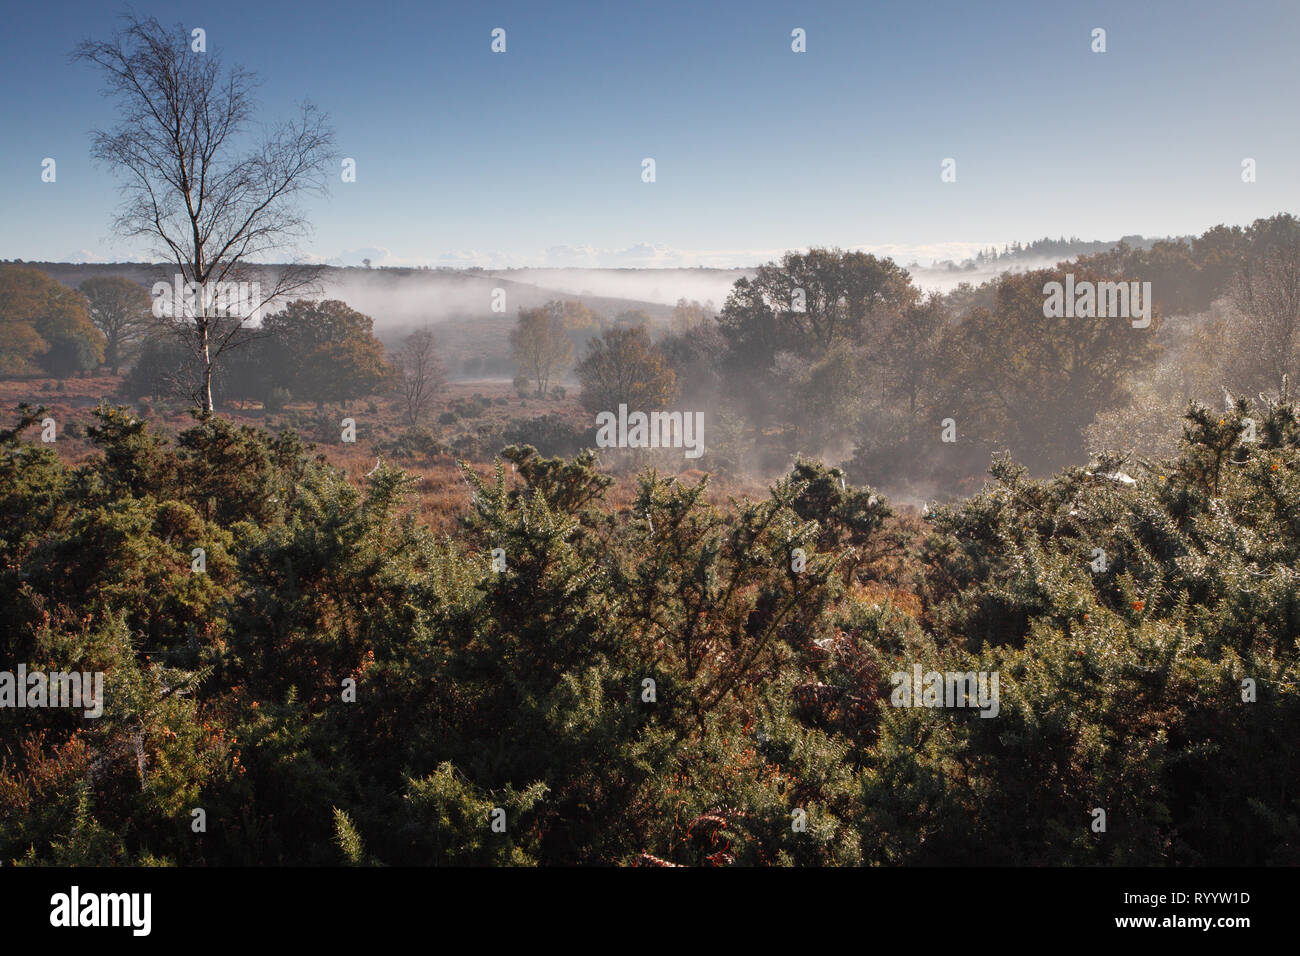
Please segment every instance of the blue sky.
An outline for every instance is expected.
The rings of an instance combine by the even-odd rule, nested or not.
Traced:
[[[356,158],[358,177],[307,206],[315,231],[303,253],[326,260],[399,265],[567,266],[750,265],[808,245],[837,245],[895,254],[901,261],[963,255],[976,246],[1071,234],[1087,239],[1190,233],[1296,208],[1299,174],[1300,4],[1293,2],[1058,2],[640,3],[245,2],[203,3],[136,0],[136,11],[207,30],[208,49],[261,75],[261,117],[281,119],[305,96],[330,113],[341,155]],[[110,234],[118,181],[89,158],[89,130],[115,123],[97,75],[67,56],[81,38],[107,38],[122,7],[101,1],[9,5],[0,52],[0,259],[131,258],[133,248]],[[939,165],[946,156],[957,160],[957,182],[941,183]],[[1107,29],[1107,53],[1090,52],[1092,28]],[[57,159],[57,183],[41,183],[41,159]],[[1257,160],[1258,182],[1241,183],[1242,158]],[[489,51],[494,27],[507,30],[507,53]],[[791,52],[791,29],[806,29],[807,53]],[[656,159],[657,182],[641,182],[642,158]]]

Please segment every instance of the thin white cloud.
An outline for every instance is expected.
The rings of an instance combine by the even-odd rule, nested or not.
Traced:
[[[398,255],[388,248],[377,246],[348,250],[325,261],[340,265],[360,265],[363,258],[369,258],[374,266],[404,267],[437,266],[460,268],[477,267],[491,270],[541,268],[579,269],[629,269],[751,268],[779,259],[788,251],[807,251],[801,248],[684,249],[660,243],[639,242],[629,246],[614,248],[580,244],[556,244],[536,253],[515,254],[471,249],[446,250],[429,257]],[[961,261],[998,242],[950,241],[924,244],[859,244],[845,248],[891,258],[904,266],[916,261],[924,267],[940,261]]]
[[[66,255],[57,261],[70,263],[85,264],[106,263],[111,261],[104,256],[87,249],[80,249]]]

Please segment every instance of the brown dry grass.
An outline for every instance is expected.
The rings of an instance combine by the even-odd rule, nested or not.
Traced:
[[[222,407],[217,412],[236,424],[280,430],[292,421],[356,419],[357,443],[347,445],[338,440],[314,440],[315,449],[359,487],[382,455],[376,446],[401,434],[406,428],[397,402],[388,397],[376,397],[318,410],[311,404],[293,403],[282,412],[269,414],[256,404]],[[70,464],[79,464],[101,453],[85,439],[85,429],[94,423],[92,411],[101,402],[127,404],[118,393],[121,378],[109,375],[65,379],[61,389],[54,378],[0,380],[0,410],[11,421],[20,402],[43,405],[58,424],[57,453]],[[588,425],[590,417],[573,396],[559,399],[520,398],[509,382],[482,380],[450,382],[440,395],[424,426],[439,439],[447,442],[454,434],[486,425],[499,424],[556,413],[575,426]],[[454,534],[460,518],[469,512],[471,492],[454,455],[438,455],[420,460],[398,459],[390,461],[415,477],[419,518],[438,534]],[[155,402],[144,398],[132,405],[162,433],[172,435],[193,424],[194,419],[183,402]],[[765,482],[712,476],[705,498],[718,508],[727,508],[731,498],[766,496]],[[608,508],[630,510],[637,494],[637,473],[612,460],[616,483],[605,496]],[[484,479],[492,480],[495,460],[481,457],[470,459],[471,468]],[[458,408],[463,412],[480,397],[489,401],[448,425],[438,424],[439,417]],[[703,480],[705,471],[684,467],[677,475],[686,485]],[[667,456],[656,462],[662,475],[675,459]],[[309,441],[318,436],[303,434]]]

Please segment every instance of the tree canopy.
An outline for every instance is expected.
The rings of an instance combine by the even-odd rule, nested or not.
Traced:
[[[92,369],[104,358],[105,338],[94,325],[86,298],[32,267],[0,263],[0,374],[13,375],[42,370],[61,378],[76,372]]]

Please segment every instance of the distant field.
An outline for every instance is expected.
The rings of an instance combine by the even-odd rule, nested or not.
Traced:
[[[564,399],[520,398],[509,381],[482,379],[450,382],[441,394],[424,427],[436,440],[452,448],[442,453],[400,455],[387,450],[390,444],[407,430],[392,399],[378,396],[319,410],[310,403],[291,403],[284,411],[268,415],[258,404],[220,406],[218,414],[236,423],[278,431],[293,427],[316,445],[316,450],[359,484],[381,456],[420,478],[419,513],[434,530],[450,533],[470,505],[470,493],[456,460],[469,460],[481,475],[490,476],[501,442],[473,448],[473,437],[483,428],[490,437],[510,423],[554,414],[578,429],[590,423],[572,388]],[[98,375],[59,381],[48,378],[0,380],[0,423],[11,424],[21,401],[44,406],[58,426],[57,452],[66,460],[77,464],[100,454],[86,436],[86,428],[95,422],[91,411],[102,399],[112,404],[131,404],[163,432],[172,435],[194,423],[183,402],[127,402],[117,394],[120,376]],[[709,499],[722,506],[729,496],[762,495],[766,486],[761,481],[712,478]],[[636,491],[636,471],[622,469],[607,499],[618,508],[628,508]],[[342,444],[338,424],[344,416],[356,420],[356,444]],[[698,480],[705,471],[686,467],[680,473],[689,483]],[[451,413],[455,422],[438,421]]]

